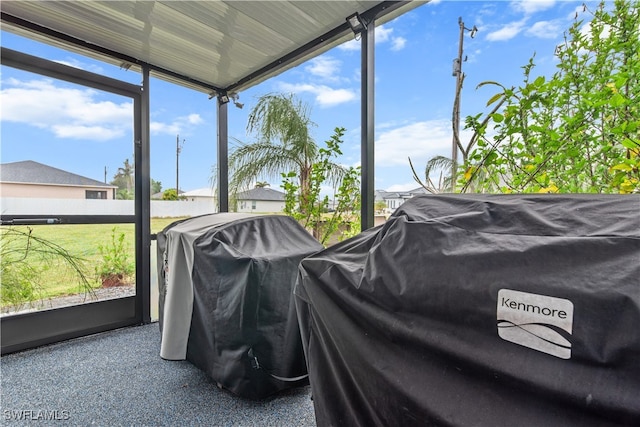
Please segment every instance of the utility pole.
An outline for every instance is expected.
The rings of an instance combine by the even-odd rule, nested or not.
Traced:
[[[186,141],[184,138],[181,145],[179,139],[179,135],[177,135],[176,140],[176,194],[179,199],[179,157],[182,147]]]
[[[104,169],[104,182],[106,185],[107,181],[107,166],[105,166]]]
[[[463,85],[465,74],[462,72],[464,32],[469,30],[472,39],[475,35],[477,28],[475,25],[471,28],[466,28],[460,16],[458,22],[460,31],[459,38],[459,42],[458,57],[453,62],[453,71],[452,75],[456,78],[456,85],[453,110],[452,115],[452,125],[453,135],[451,160],[452,160],[451,183],[451,189],[454,193],[456,180],[457,170],[458,150],[464,150],[460,140],[459,130],[460,126],[460,106],[461,92]],[[466,56],[463,61],[466,61]]]

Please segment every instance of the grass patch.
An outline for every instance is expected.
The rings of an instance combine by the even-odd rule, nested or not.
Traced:
[[[78,225],[63,224],[53,225],[11,226],[17,230],[27,232],[30,228],[32,236],[54,243],[63,248],[71,255],[80,259],[80,264],[93,289],[102,286],[95,269],[100,266],[103,258],[99,248],[108,245],[115,231],[116,236],[124,233],[123,246],[131,260],[135,260],[135,241],[134,224],[84,224]],[[29,276],[22,272],[23,280],[28,280],[35,299],[43,299],[85,292],[85,288],[78,276],[69,265],[62,260],[53,258],[44,260],[31,253],[26,258],[29,269]],[[1,242],[3,253],[8,250],[25,251],[26,239],[6,239],[3,233]],[[151,233],[158,233],[166,226],[183,218],[151,218]],[[4,300],[2,306],[8,305]]]

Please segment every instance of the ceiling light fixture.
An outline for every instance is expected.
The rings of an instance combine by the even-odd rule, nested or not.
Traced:
[[[239,96],[237,93],[233,92],[229,94],[229,98],[232,100],[233,100],[234,105],[238,108],[241,109],[243,108],[244,104],[239,102]]]
[[[351,29],[356,36],[362,32],[362,31],[368,27],[364,19],[360,16],[358,12],[356,12],[345,19],[347,21]]]

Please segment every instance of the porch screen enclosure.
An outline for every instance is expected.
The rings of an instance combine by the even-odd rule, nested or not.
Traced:
[[[148,92],[143,90],[149,74],[143,72],[143,86],[136,85],[2,47],[2,69],[18,74],[23,81],[47,82],[80,93],[90,92],[101,99],[108,99],[122,110],[123,136],[108,146],[125,160],[131,159],[129,171],[113,170],[108,172],[99,156],[92,156],[89,148],[59,140],[52,134],[50,141],[32,141],[26,131],[19,137],[3,138],[3,144],[33,144],[31,151],[38,162],[27,159],[13,164],[15,173],[9,177],[12,163],[6,163],[3,175],[20,183],[3,183],[2,242],[3,255],[12,254],[3,261],[3,314],[0,322],[3,354],[130,325],[150,322],[150,236],[148,123],[144,121],[144,110],[148,104]],[[130,269],[123,283],[109,283],[108,275],[100,272],[105,258],[114,255],[124,256]],[[107,180],[119,173],[130,181],[129,193],[134,195],[134,201],[116,201],[116,186],[107,184]],[[10,298],[8,285],[12,275],[18,289],[21,281],[35,289],[37,295]],[[105,168],[103,189],[99,181],[74,173],[88,162],[92,170]],[[71,263],[77,262],[87,280],[83,281],[60,253],[71,255]],[[63,286],[70,285],[65,299],[50,290],[53,285]],[[37,251],[44,252],[46,266],[38,266],[38,258],[27,259]],[[55,164],[61,155],[73,159],[64,170]],[[51,150],[54,145],[57,152],[48,157],[38,151]],[[33,175],[51,182],[34,182]],[[33,103],[59,101],[31,99]],[[53,164],[44,164],[41,158],[50,159]],[[117,284],[119,289],[105,289]],[[60,108],[70,108],[61,102]]]

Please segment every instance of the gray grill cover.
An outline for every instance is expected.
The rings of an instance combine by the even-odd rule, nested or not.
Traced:
[[[301,259],[324,248],[291,217],[276,215],[258,215],[231,213],[219,213],[192,218],[171,224],[158,234],[158,276],[160,280],[160,326],[162,334],[160,357],[171,360],[188,360],[205,372],[221,386],[245,398],[260,399],[284,389],[309,383],[307,378],[297,381],[284,381],[275,377],[290,379],[306,375],[306,368],[294,302],[293,289]]]
[[[640,198],[636,196],[549,195],[487,196],[426,196],[416,197],[405,203],[385,224],[302,260],[295,291],[318,426],[570,426],[640,425]]]

